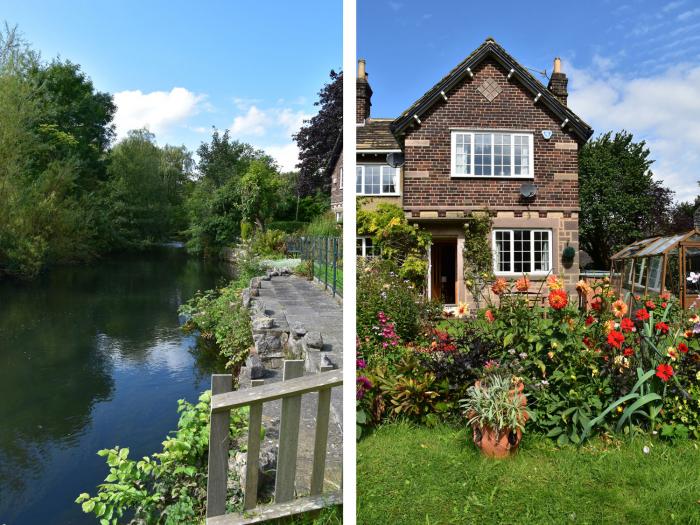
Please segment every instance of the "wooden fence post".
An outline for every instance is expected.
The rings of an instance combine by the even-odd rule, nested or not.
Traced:
[[[246,467],[246,476],[244,498],[244,510],[249,510],[253,508],[257,505],[258,474],[258,467],[260,447],[260,432],[262,421],[263,402],[255,402],[250,404]],[[259,379],[251,381],[251,387],[261,386],[264,382],[264,380]]]
[[[275,486],[275,503],[283,503],[294,499],[294,491],[296,471],[301,403],[301,395],[297,395],[282,400],[277,467]],[[304,374],[304,360],[284,360],[283,381],[300,377]]]
[[[209,441],[207,492],[207,517],[219,516],[225,513],[228,470],[229,431],[230,421],[230,409],[219,413],[211,414]],[[213,374],[211,382],[211,391],[213,395],[230,392],[232,388],[232,376],[228,374]]]

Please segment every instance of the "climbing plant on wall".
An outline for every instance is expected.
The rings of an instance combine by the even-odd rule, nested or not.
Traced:
[[[492,223],[489,211],[472,213],[468,218],[464,226],[465,238],[463,252],[464,269],[463,274],[465,285],[472,296],[477,308],[480,308],[483,291],[489,282],[494,279],[493,268],[493,257],[489,239]]]

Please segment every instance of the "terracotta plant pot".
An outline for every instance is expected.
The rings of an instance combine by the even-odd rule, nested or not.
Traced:
[[[473,438],[474,442],[485,455],[494,458],[504,458],[509,456],[517,449],[522,437],[522,433],[519,429],[512,431],[505,429],[499,435],[490,427],[474,427],[473,432]]]

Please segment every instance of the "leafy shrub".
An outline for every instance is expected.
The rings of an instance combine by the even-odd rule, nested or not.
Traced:
[[[248,240],[252,237],[253,233],[253,226],[250,222],[246,221],[241,221],[240,226],[240,235],[242,240]]]
[[[289,234],[297,233],[303,230],[307,227],[308,223],[301,221],[287,220],[289,221],[273,221],[269,223],[268,227],[271,229],[279,230]]]
[[[98,455],[105,457],[109,472],[104,483],[99,485],[95,496],[83,492],[75,501],[81,505],[83,512],[95,515],[103,525],[116,525],[121,522],[125,514],[132,513],[135,521],[141,523],[173,525],[184,523],[194,523],[204,519],[206,510],[207,471],[211,391],[206,391],[200,396],[197,404],[193,405],[184,400],[178,400],[179,423],[174,436],[168,436],[163,443],[163,450],[138,460],[129,459],[129,448],[116,447],[99,451]],[[230,434],[232,440],[240,436],[247,428],[247,410],[232,410]]]
[[[342,235],[342,227],[336,220],[334,213],[328,212],[313,219],[306,227],[304,231],[304,236],[317,237],[336,237]]]
[[[253,237],[251,243],[252,252],[259,256],[267,257],[272,256],[283,256],[286,251],[286,234],[279,230],[268,230],[264,231],[257,231]]]
[[[376,326],[379,312],[383,312],[394,323],[396,333],[401,340],[408,341],[413,340],[419,332],[423,300],[422,296],[415,286],[406,282],[391,271],[391,263],[378,259],[371,260],[358,260],[357,271],[356,306],[357,310],[357,333],[361,340],[374,337],[375,332],[372,328]]]

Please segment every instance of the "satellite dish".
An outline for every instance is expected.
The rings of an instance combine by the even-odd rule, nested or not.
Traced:
[[[391,167],[396,168],[401,167],[404,163],[404,154],[400,152],[396,152],[387,154],[387,162]]]
[[[520,193],[523,198],[528,199],[534,198],[537,194],[538,189],[537,186],[531,183],[522,184],[520,189]]]

